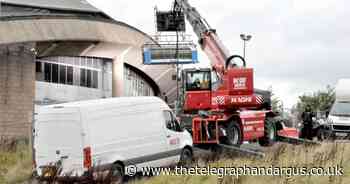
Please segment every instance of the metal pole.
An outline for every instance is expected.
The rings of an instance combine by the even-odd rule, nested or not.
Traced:
[[[250,35],[241,34],[240,37],[243,41],[243,57],[245,61],[246,59],[246,42],[247,42],[253,37]]]
[[[179,88],[178,79],[179,65],[178,50],[178,31],[176,31],[176,40],[177,38],[176,45],[176,76],[177,92],[177,101],[179,101]]]
[[[245,56],[246,42],[246,40],[243,40],[244,45],[243,43],[244,47],[243,45],[243,55],[244,61],[246,59]]]

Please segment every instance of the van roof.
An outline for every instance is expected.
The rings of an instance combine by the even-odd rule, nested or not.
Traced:
[[[119,105],[127,105],[146,104],[155,103],[160,104],[166,106],[164,101],[158,97],[150,96],[146,96],[148,97],[120,97],[110,98],[91,100],[81,101],[66,103],[51,105],[45,107],[51,108],[54,107],[63,107],[61,108],[68,107],[83,107],[85,108],[94,107],[96,108],[102,106],[106,106],[118,104]]]
[[[335,89],[336,91],[336,100],[339,101],[350,101],[350,79],[345,79],[345,78],[343,79],[339,79]]]

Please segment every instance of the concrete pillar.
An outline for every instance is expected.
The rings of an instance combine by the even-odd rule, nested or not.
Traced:
[[[35,47],[35,44],[29,43],[19,43],[21,44],[0,45],[0,137],[28,138],[30,134],[30,130],[33,117],[35,85],[35,56],[31,49]]]
[[[124,62],[122,61],[118,61],[118,59],[114,59],[113,61],[112,76],[112,97],[117,97],[124,96],[124,78],[123,80],[124,74]]]
[[[113,60],[112,79],[112,95],[113,97],[117,97],[124,96],[124,72],[125,56],[128,54],[132,47],[130,46],[126,46],[128,47],[122,46],[124,47],[120,47],[119,51],[119,55],[116,56]]]

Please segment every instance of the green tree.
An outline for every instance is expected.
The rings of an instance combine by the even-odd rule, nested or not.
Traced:
[[[321,90],[314,92],[311,94],[305,94],[301,96],[299,96],[299,98],[298,102],[296,106],[296,110],[300,113],[304,111],[306,106],[310,105],[309,106],[311,107],[312,111],[329,111],[331,107],[335,100],[335,92],[334,88],[333,88],[328,85],[326,88],[326,90]]]
[[[283,102],[277,97],[273,94],[272,93],[271,101],[272,111],[275,112],[283,112]]]
[[[273,89],[271,85],[268,89],[269,92],[270,90],[271,96],[271,103],[272,111],[275,112],[283,112],[283,101],[273,93]]]

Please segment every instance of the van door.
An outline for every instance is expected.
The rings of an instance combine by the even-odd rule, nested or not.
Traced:
[[[167,140],[169,152],[169,155],[171,155],[171,159],[170,157],[171,162],[176,163],[179,161],[181,152],[182,150],[181,146],[181,142],[182,130],[175,117],[171,111],[165,110],[163,113],[165,119],[166,133]]]
[[[62,173],[72,175],[81,174],[83,171],[83,147],[82,126],[80,120],[79,110],[75,108],[69,108],[55,109],[53,109],[41,114],[39,113],[35,126],[34,142],[35,154],[38,172],[39,174],[43,174],[42,170],[49,165],[61,163]]]

